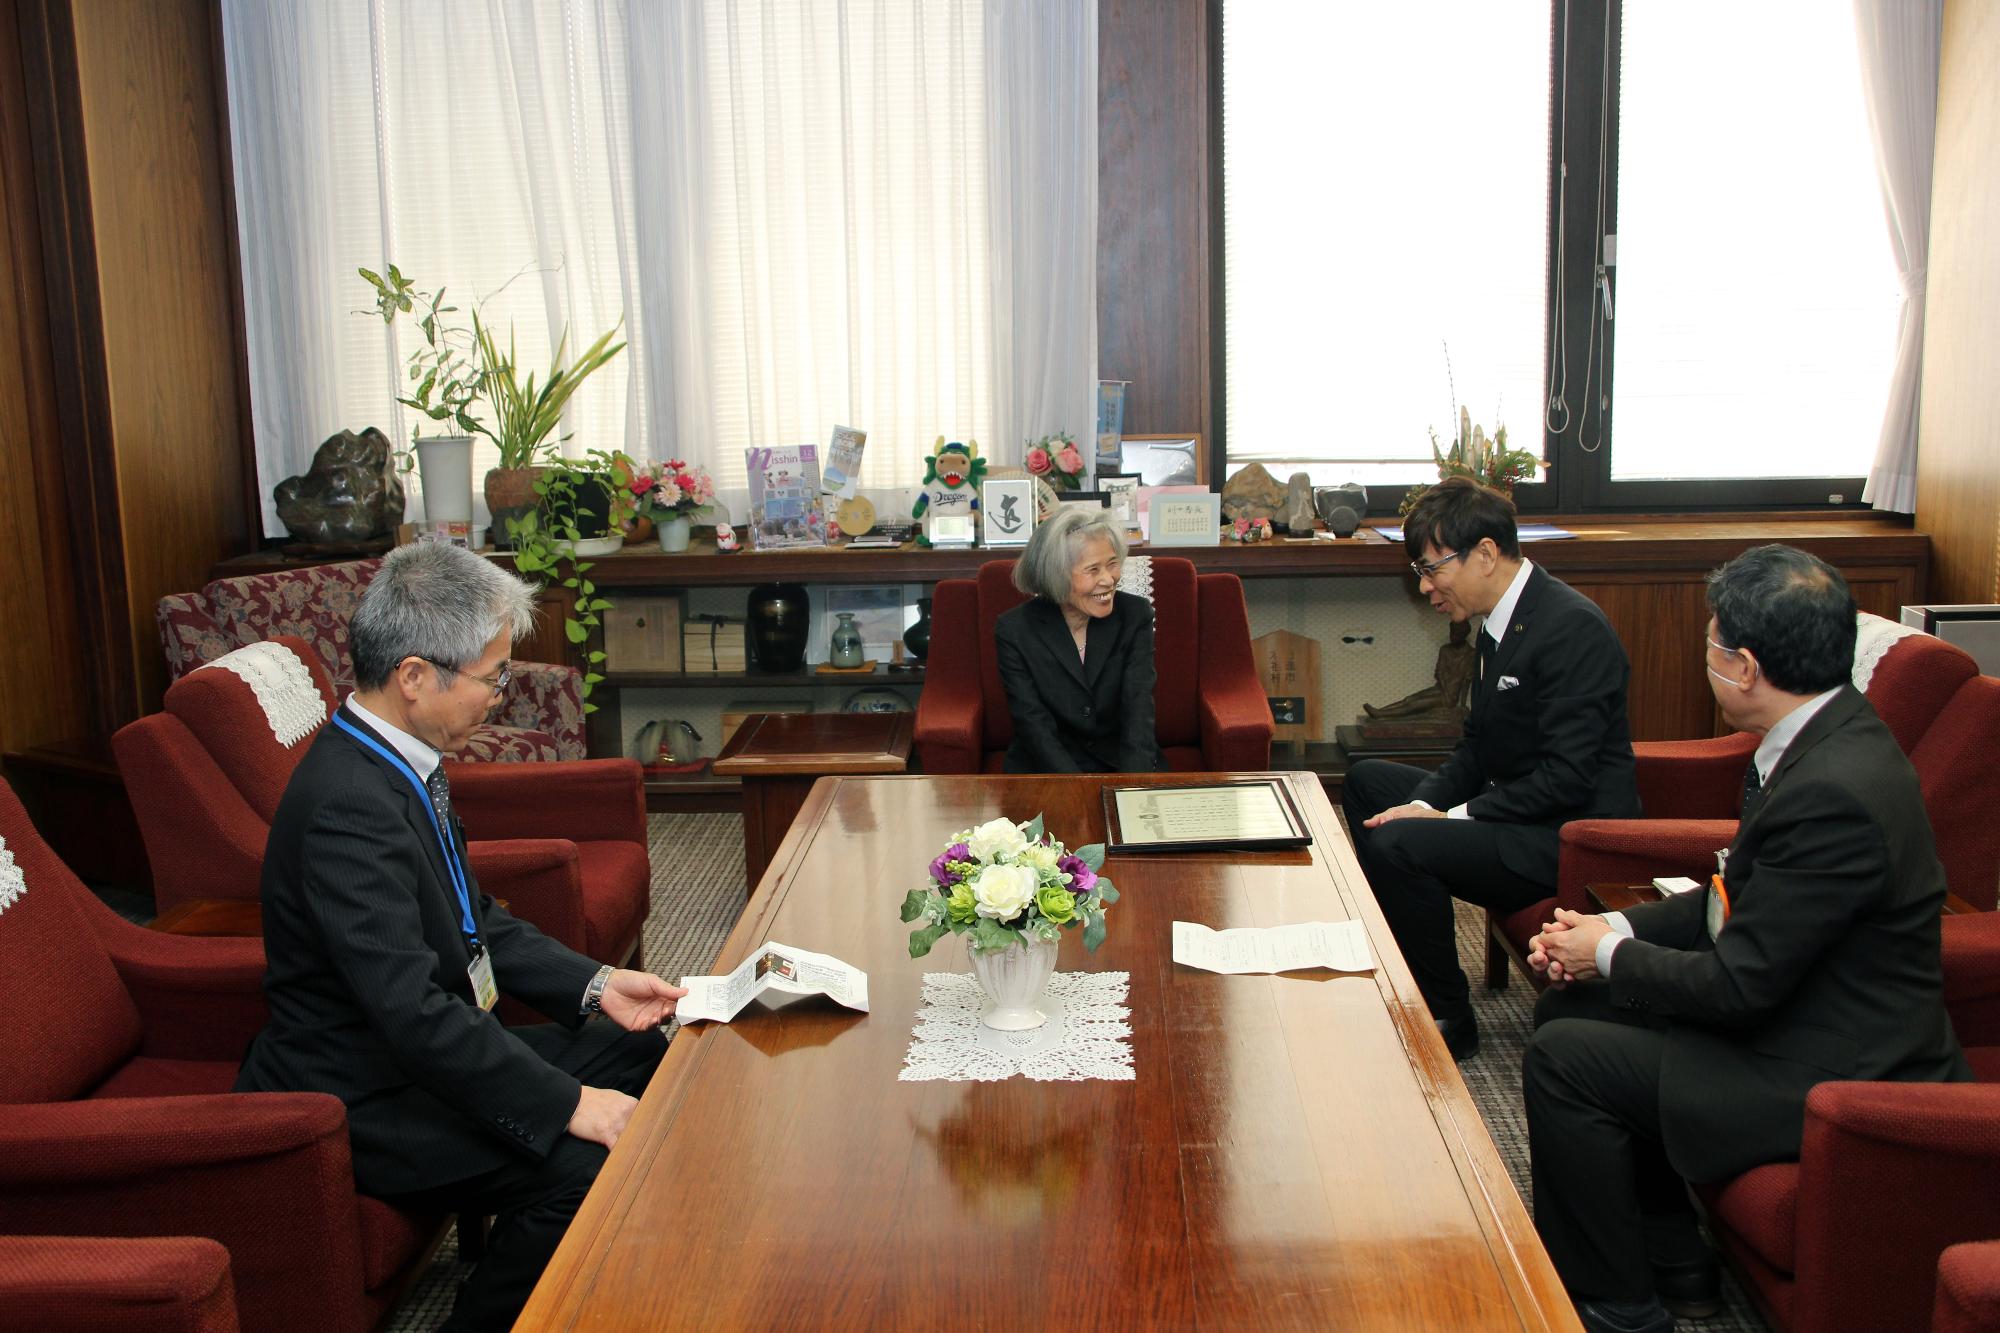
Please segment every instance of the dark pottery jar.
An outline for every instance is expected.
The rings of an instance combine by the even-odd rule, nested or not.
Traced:
[[[932,625],[931,614],[933,599],[929,597],[919,597],[918,604],[920,613],[918,619],[904,632],[903,641],[907,651],[914,660],[922,661],[927,657]]]
[[[759,671],[785,673],[802,670],[810,629],[810,600],[805,586],[793,583],[766,583],[754,587],[748,597],[746,613],[752,654],[756,667]]]

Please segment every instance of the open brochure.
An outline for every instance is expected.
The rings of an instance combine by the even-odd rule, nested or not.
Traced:
[[[1344,972],[1364,972],[1374,969],[1373,960],[1360,922],[1352,920],[1335,923],[1316,922],[1264,928],[1239,928],[1217,931],[1197,923],[1178,921],[1172,922],[1172,954],[1174,962],[1219,973],[1273,973],[1321,968]]]
[[[678,1002],[675,1012],[683,1025],[699,1021],[730,1022],[751,1000],[771,989],[799,995],[822,993],[842,1005],[866,1013],[869,1008],[867,975],[836,958],[771,941],[759,946],[728,975],[681,978],[689,993]]]

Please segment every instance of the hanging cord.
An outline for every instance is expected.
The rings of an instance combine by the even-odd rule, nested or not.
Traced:
[[[1590,380],[1594,368],[1600,387],[1597,402],[1598,433],[1596,443],[1585,441],[1583,421],[1578,424],[1578,445],[1585,453],[1594,453],[1602,446],[1609,399],[1602,386],[1606,383],[1605,360],[1608,354],[1608,324],[1612,318],[1609,284],[1605,262],[1606,168],[1608,143],[1610,14],[1606,13],[1601,59],[1600,116],[1593,244],[1595,281],[1593,285],[1586,352],[1583,397],[1587,413],[1591,405]]]
[[[1544,426],[1548,433],[1559,436],[1568,430],[1572,415],[1565,397],[1567,376],[1566,367],[1567,341],[1565,334],[1567,141],[1567,99],[1570,2],[1564,1],[1561,49],[1564,69],[1560,80],[1558,130],[1559,170],[1556,231],[1556,295],[1549,363],[1549,386],[1545,401]]]

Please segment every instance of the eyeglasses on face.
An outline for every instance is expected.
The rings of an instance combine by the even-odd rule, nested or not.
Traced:
[[[456,676],[465,676],[486,686],[495,693],[503,692],[510,681],[512,676],[510,663],[503,663],[495,677],[481,676],[459,668],[455,668],[421,655],[411,655],[417,660],[422,661],[448,674]]]
[[[1469,553],[1465,550],[1460,550],[1431,561],[1409,561],[1409,568],[1421,579],[1433,577],[1439,570],[1453,561],[1461,559]]]
[[[1708,646],[1729,655],[1740,655],[1740,649],[1727,646],[1717,642],[1711,637],[1704,637]]]

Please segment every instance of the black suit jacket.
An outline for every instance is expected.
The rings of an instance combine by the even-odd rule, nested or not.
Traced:
[[[345,1102],[356,1180],[367,1194],[403,1194],[463,1179],[520,1158],[545,1156],[557,1143],[580,1099],[580,1083],[538,1056],[472,999],[459,905],[422,796],[406,778],[335,725],[327,725],[299,764],[274,816],[260,880],[270,1021],[254,1042],[236,1083],[244,1091],[321,1091]],[[491,953],[500,990],[573,1027],[585,987],[600,966],[515,919],[480,892],[467,867],[479,935]],[[343,708],[343,719],[361,727],[361,719]],[[464,856],[462,827],[451,832]]]
[[[1156,737],[1154,694],[1155,679],[1153,609],[1143,597],[1117,591],[1110,616],[1091,620],[1081,661],[1059,605],[1039,596],[1002,614],[996,621],[995,644],[999,674],[1007,695],[1015,735],[1004,760],[1007,772],[1152,772],[1167,767]]]
[[[1664,1144],[1676,1169],[1694,1181],[1720,1180],[1762,1163],[1798,1157],[1806,1093],[1824,1079],[1954,1081],[1971,1077],[1943,1007],[1939,919],[1947,890],[1916,774],[1864,696],[1845,685],[1794,738],[1738,828],[1724,874],[1733,912],[1713,942],[1706,929],[1707,891],[1691,891],[1626,913],[1636,937],[1616,947],[1608,976],[1612,1004],[1669,1021],[1659,1091]]]
[[[1410,797],[1445,811],[1465,801],[1473,818],[1502,824],[1554,828],[1578,818],[1636,818],[1641,814],[1627,712],[1629,658],[1601,608],[1536,565],[1532,568],[1496,652],[1475,683],[1463,739],[1443,765],[1419,784]],[[1500,854],[1516,872],[1537,880],[1554,876],[1549,838],[1500,839]]]

